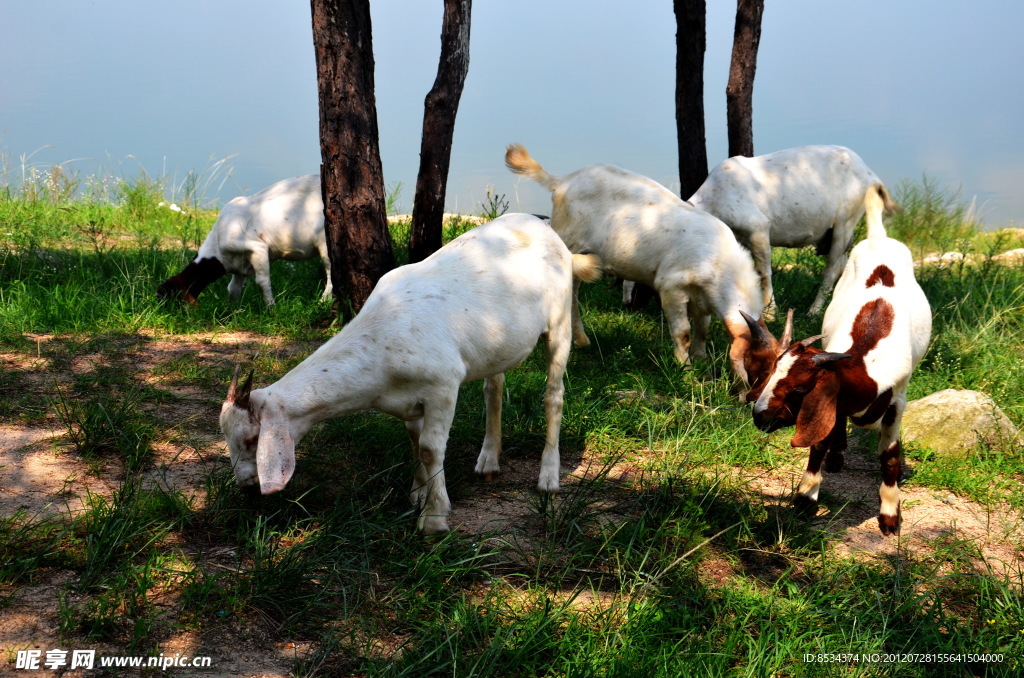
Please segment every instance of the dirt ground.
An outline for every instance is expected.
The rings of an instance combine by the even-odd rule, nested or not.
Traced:
[[[884,537],[878,529],[877,517],[880,476],[877,459],[872,451],[858,449],[851,444],[843,471],[836,474],[825,473],[822,485],[822,503],[814,520],[817,525],[835,533],[834,551],[837,556],[858,557],[881,557],[898,555],[902,552],[926,553],[933,549],[935,541],[945,538],[967,540],[978,546],[985,559],[973,562],[977,572],[1001,575],[1019,573],[1024,567],[1024,522],[1020,512],[1004,507],[987,507],[951,492],[912,487],[901,487],[902,523],[899,538]],[[768,506],[788,506],[802,475],[806,461],[805,450],[794,450],[793,460],[784,467],[752,473],[749,469],[737,471],[763,498]]]
[[[991,509],[951,493],[915,488],[902,490],[903,526],[900,538],[883,538],[876,524],[878,470],[872,454],[851,448],[844,472],[824,477],[822,506],[815,520],[834,534],[834,557],[882,558],[902,552],[927,552],[935,540],[948,535],[977,543],[985,559],[974,563],[980,572],[1019,573],[1024,564],[1024,524],[1019,513]],[[186,443],[163,441],[156,444],[151,482],[163,482],[201,498],[204,477],[211,466],[228,466],[227,452],[215,426],[222,395],[162,383],[154,368],[187,353],[209,361],[248,359],[257,352],[273,352],[277,355],[308,353],[309,346],[284,345],[253,336],[239,334],[198,337],[187,342],[179,338],[141,337],[131,351],[139,378],[188,398],[168,404],[167,421],[187,422]],[[79,512],[88,493],[109,496],[117,485],[114,473],[93,473],[78,456],[70,453],[61,428],[50,420],[34,426],[0,424],[0,517],[9,517],[21,508],[30,514]],[[180,631],[160,640],[159,651],[166,655],[210,656],[213,669],[202,676],[284,676],[308,647],[278,637],[270,627],[227,619],[222,625],[201,631]],[[12,661],[17,649],[58,649],[59,595],[74,577],[71,571],[48,571],[31,584],[14,591],[8,605],[0,609],[0,662]],[[530,514],[529,501],[537,470],[533,462],[509,459],[495,483],[478,483],[460,500],[453,502],[452,527],[467,534],[518,522]],[[768,506],[787,507],[805,461],[802,450],[794,450],[790,463],[777,469],[732,469]],[[49,366],[45,359],[0,352],[0,368],[20,370],[29,389],[41,384]],[[90,641],[71,643],[75,649],[95,649],[99,655],[125,655],[126,648]],[[563,470],[578,476],[590,473],[592,459],[563,459]],[[98,354],[77,357],[71,366],[73,372],[94,369],[106,359]],[[627,482],[637,470],[636,465],[622,465],[611,470],[610,479]],[[30,675],[10,668],[14,664],[0,664],[0,675]],[[159,604],[172,617],[175,603],[170,599]],[[218,553],[202,553],[205,561],[216,563]],[[59,675],[92,675],[96,672],[68,672]]]

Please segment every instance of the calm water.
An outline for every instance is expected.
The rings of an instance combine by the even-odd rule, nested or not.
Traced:
[[[0,103],[0,151],[5,155],[7,181],[18,180],[22,155],[39,170],[64,161],[83,176],[98,171],[113,176],[160,175],[179,187],[189,170],[203,172],[229,158],[205,187],[206,198],[223,200],[319,168],[318,113],[308,4],[294,3],[184,0],[172,6],[114,1],[94,4],[57,0],[45,3],[4,3],[0,8],[0,59],[8,63]],[[926,174],[975,205],[989,226],[1024,225],[1024,133],[1022,129],[1024,48],[1014,32],[1024,21],[1024,3],[990,0],[971,4],[977,30],[963,31],[963,16],[921,0],[783,4],[766,10],[755,90],[755,142],[758,153],[811,143],[840,143],[855,149],[890,187]],[[515,3],[479,3],[474,9],[470,73],[460,107],[449,182],[448,209],[476,213],[489,187],[506,196],[513,209],[547,212],[549,196],[526,182],[516,182],[501,163],[505,145],[520,141],[555,175],[601,161],[618,164],[677,188],[674,115],[674,20],[669,2],[639,2],[623,13],[621,3],[526,0]],[[409,210],[417,170],[423,99],[436,74],[441,2],[373,3],[378,108],[386,183],[401,186],[400,207]],[[706,73],[709,160],[713,166],[725,155],[724,90],[731,44],[733,3],[709,3]]]

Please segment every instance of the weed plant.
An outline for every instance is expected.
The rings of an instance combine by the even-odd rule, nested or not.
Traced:
[[[489,220],[493,220],[506,213],[509,208],[509,203],[505,198],[505,194],[497,195],[493,186],[488,186],[486,190],[486,195],[485,199],[481,204],[480,216],[485,219]]]
[[[55,447],[117,480],[110,494],[87,494],[80,509],[0,516],[0,606],[17,604],[19,590],[60,571],[73,575],[53,601],[60,634],[69,644],[95,638],[145,654],[183,628],[200,632],[267,630],[276,638],[308,641],[309,650],[296,657],[293,675],[450,676],[834,676],[1014,676],[1024,670],[1024,605],[1020,570],[988,570],[977,545],[953,532],[936,536],[925,552],[900,541],[893,557],[847,558],[834,552],[835,528],[874,513],[873,496],[860,505],[823,494],[824,521],[795,518],[787,500],[764,495],[748,478],[795,463],[787,432],[761,435],[731,391],[725,332],[713,322],[708,360],[684,369],[673,361],[667,327],[656,308],[635,315],[621,310],[616,290],[584,285],[581,303],[593,346],[573,352],[567,377],[562,437],[563,471],[577,470],[557,497],[530,494],[526,516],[493,520],[478,532],[419,537],[407,498],[413,469],[403,425],[373,411],[322,423],[299,444],[297,473],[285,492],[255,500],[242,496],[225,461],[200,440],[219,440],[215,413],[233,368],[232,359],[175,353],[142,376],[134,361],[152,335],[173,341],[238,332],[290,346],[314,346],[336,332],[329,304],[317,302],[324,280],[319,262],[276,262],[271,271],[278,303],[270,310],[251,286],[234,305],[227,301],[226,280],[210,286],[196,308],[168,307],[156,300],[155,286],[188,262],[217,215],[192,200],[183,214],[162,208],[162,182],[142,176],[110,202],[71,200],[74,175],[51,173],[34,188],[8,189],[0,200],[0,348],[12,367],[0,374],[0,415],[4,422],[51,422],[63,431]],[[967,211],[928,180],[896,191],[904,210],[889,221],[890,233],[909,241],[916,255],[957,249],[977,255],[970,261],[918,269],[934,312],[933,344],[910,384],[910,400],[945,387],[988,391],[1016,424],[1024,424],[1024,271],[993,259],[1014,237],[976,233]],[[956,464],[909,444],[906,484],[978,501],[990,512],[992,538],[1013,540],[1024,508],[1024,462],[1010,441]],[[506,376],[502,467],[536,470],[544,436],[544,354],[542,348]],[[483,432],[483,397],[478,383],[463,386],[445,460],[455,524],[471,498],[493,496],[495,506],[522,488],[504,479],[482,490],[471,472]],[[776,252],[778,307],[796,307],[796,335],[816,335],[820,320],[802,314],[814,297],[824,262],[809,249]],[[804,663],[804,655],[823,653],[1003,653],[1003,663]],[[171,461],[155,467],[155,445],[205,448],[200,485],[174,486]],[[269,384],[309,352],[256,347],[251,355],[258,385]],[[408,224],[391,225],[396,254],[406,251]],[[473,226],[467,220],[446,223],[446,241]],[[851,437],[859,454],[872,455],[873,438]],[[202,191],[199,175],[185,181],[189,196]],[[175,408],[192,401],[204,412],[183,414]]]

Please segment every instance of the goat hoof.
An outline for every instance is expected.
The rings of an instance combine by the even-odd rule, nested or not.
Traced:
[[[239,488],[242,494],[245,499],[251,501],[260,499],[262,496],[259,484],[251,485],[242,486]]]
[[[879,514],[878,519],[879,526],[882,534],[888,536],[897,534],[899,532],[901,524],[901,516],[899,510],[896,515],[891,515]]]
[[[825,459],[825,470],[830,473],[837,473],[843,470],[845,461],[844,454],[837,452],[832,452],[827,455]]]
[[[560,489],[560,484],[558,474],[550,475],[546,475],[542,474],[538,480],[537,491],[543,493],[556,494]]]
[[[805,495],[797,495],[795,498],[793,503],[796,513],[806,518],[811,518],[816,515],[818,507],[818,501]]]
[[[497,472],[493,471],[490,471],[479,474],[480,478],[486,483],[489,483],[493,481],[497,475]]]
[[[449,527],[446,519],[439,516],[421,516],[419,524],[419,528],[425,536],[433,535],[443,533],[449,531]]]

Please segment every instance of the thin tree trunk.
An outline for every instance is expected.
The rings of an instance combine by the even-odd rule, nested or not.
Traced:
[[[685,200],[697,190],[708,176],[704,103],[704,56],[706,49],[706,0],[674,0],[674,11],[677,25],[676,42],[676,113],[680,192],[681,197]],[[656,293],[653,289],[640,283],[635,283],[631,298],[625,305],[632,310],[639,310],[647,306]]]
[[[708,176],[704,103],[704,56],[706,49],[706,0],[674,0],[674,9],[677,23],[676,46],[676,104],[677,138],[679,157],[680,195],[684,200],[692,195]]]
[[[469,66],[470,50],[471,0],[444,0],[444,15],[441,38],[441,52],[436,80],[425,100],[420,164],[414,200],[409,250],[409,262],[415,262],[422,260],[441,247],[444,205],[456,116]]]
[[[316,57],[319,97],[321,154],[321,177],[326,231],[334,291],[342,316],[348,318],[359,311],[380,277],[394,266],[394,262],[386,218],[374,88],[374,68],[369,0],[311,0],[314,45]]]
[[[752,157],[754,153],[752,122],[752,101],[757,55],[761,33],[761,25],[764,8],[764,0],[738,0],[730,75],[726,91],[727,103],[727,122],[730,157],[738,155]]]

